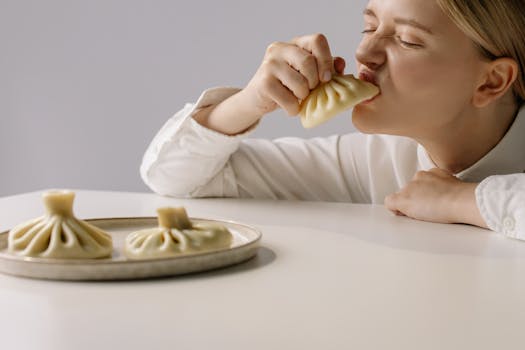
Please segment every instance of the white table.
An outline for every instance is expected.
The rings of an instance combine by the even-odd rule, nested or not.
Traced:
[[[181,200],[140,193],[77,191],[75,211],[78,218],[153,216],[157,207],[167,205],[185,205],[190,216],[235,220],[257,227],[263,232],[262,246],[256,258],[237,266],[205,273],[162,279],[120,282],[64,282],[36,280],[0,275],[0,348],[6,349],[375,349],[525,349],[525,243],[504,238],[492,232],[468,226],[431,224],[393,216],[384,207],[352,204],[222,199]],[[0,232],[44,212],[38,192],[0,198]]]

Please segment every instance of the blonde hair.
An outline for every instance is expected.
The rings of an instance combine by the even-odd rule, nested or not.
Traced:
[[[514,94],[518,103],[522,104],[525,100],[525,2],[521,0],[437,0],[439,5],[452,20],[479,48],[483,56],[491,60],[502,57],[510,58],[516,61],[519,67],[518,76],[513,86]]]

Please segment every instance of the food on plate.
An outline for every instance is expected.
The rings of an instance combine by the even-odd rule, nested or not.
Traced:
[[[42,196],[46,211],[45,215],[18,225],[8,232],[8,251],[13,254],[30,257],[66,259],[85,259],[110,257],[113,249],[112,239],[109,234],[86,222],[75,218],[73,211],[74,192],[68,191],[47,191]]]
[[[193,221],[189,218],[184,207],[164,207],[157,210],[158,216],[158,227],[132,232],[126,237],[125,242],[124,252],[127,257],[131,259],[146,259],[172,257],[185,253],[190,253],[223,248],[231,246],[233,238],[231,232],[225,227],[221,225],[203,222]]]
[[[301,104],[301,108],[299,113],[302,125],[306,128],[312,128],[328,120],[339,113],[373,97],[379,93],[379,88],[371,83],[357,79],[351,74],[346,75],[336,75],[328,82],[322,83],[316,88],[310,92],[309,96],[304,99]]]

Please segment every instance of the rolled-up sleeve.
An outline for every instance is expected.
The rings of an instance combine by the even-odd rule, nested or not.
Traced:
[[[525,240],[525,174],[513,174],[511,175],[501,175],[491,176],[483,180],[476,188],[476,198],[478,207],[488,227],[492,230],[501,233],[507,237]]]
[[[214,181],[214,177],[224,169],[230,155],[237,150],[242,139],[248,135],[250,131],[240,135],[232,136],[225,135],[206,128],[197,123],[192,117],[198,110],[221,102],[240,90],[232,88],[217,88],[207,90],[202,94],[195,104],[188,104],[167,121],[154,138],[144,154],[140,169],[142,179],[153,191],[163,195],[182,197],[190,196],[205,184],[214,187],[211,192],[219,193],[223,196],[236,196],[236,187],[233,183],[231,171],[225,170],[230,176],[222,177],[224,181]]]

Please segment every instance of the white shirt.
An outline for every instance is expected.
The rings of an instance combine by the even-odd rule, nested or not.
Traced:
[[[366,203],[382,203],[388,194],[398,191],[410,181],[418,170],[427,170],[436,167],[423,147],[411,139],[397,136],[354,133],[321,138],[305,139],[290,137],[273,140],[249,139],[250,130],[240,135],[228,136],[206,128],[197,123],[192,117],[197,110],[220,102],[239,90],[231,88],[217,88],[205,91],[195,104],[188,104],[167,121],[152,141],[144,156],[140,171],[144,182],[154,191],[160,194],[178,197],[237,197]],[[481,183],[476,190],[476,199],[483,217],[491,229],[511,237],[525,239],[525,174],[516,174],[525,172],[525,108],[522,108],[504,138],[487,154],[473,166],[455,175],[461,180]],[[495,175],[514,174],[506,176],[490,176]]]

